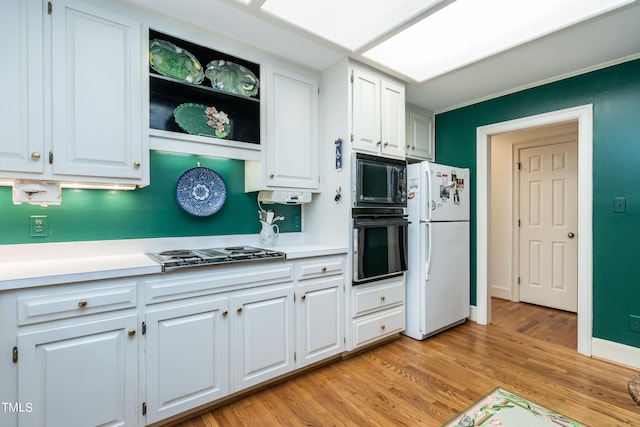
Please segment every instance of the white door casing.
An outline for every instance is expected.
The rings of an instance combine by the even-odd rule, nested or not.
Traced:
[[[499,133],[574,120],[578,120],[578,231],[576,235],[580,236],[578,243],[578,352],[591,357],[592,350],[593,276],[593,246],[592,219],[593,181],[592,175],[593,167],[593,104],[579,106],[537,115],[479,127],[476,130],[476,150],[477,174],[475,190],[476,194],[476,237],[476,288],[477,292],[476,307],[473,316],[479,324],[488,324],[490,320],[490,295],[488,291],[489,253],[489,229],[490,211],[489,207],[491,136]]]
[[[577,312],[577,242],[575,238],[577,227],[577,144],[573,142],[525,148],[519,149],[520,179],[520,206],[519,249],[520,257],[519,280],[520,286],[519,293],[521,301],[573,312]]]

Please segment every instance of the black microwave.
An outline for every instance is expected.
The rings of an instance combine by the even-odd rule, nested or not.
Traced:
[[[387,158],[359,153],[354,153],[352,163],[352,176],[353,208],[382,207],[391,207],[402,208],[407,206],[407,163],[403,160]]]

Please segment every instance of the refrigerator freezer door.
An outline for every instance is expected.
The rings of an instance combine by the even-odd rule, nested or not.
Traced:
[[[469,221],[469,215],[470,197],[469,174],[469,169],[424,162],[423,175],[423,181],[426,181],[425,189],[429,194],[423,194],[424,200],[423,211],[423,218],[429,221]]]

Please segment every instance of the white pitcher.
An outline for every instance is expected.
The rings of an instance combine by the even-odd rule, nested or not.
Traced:
[[[279,234],[279,229],[278,225],[274,224],[273,225],[261,220],[260,222],[262,226],[261,230],[259,234],[259,240],[260,246],[265,247],[270,247],[275,246],[276,241]]]

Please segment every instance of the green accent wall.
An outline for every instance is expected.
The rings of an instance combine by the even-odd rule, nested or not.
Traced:
[[[593,336],[599,338],[640,348],[640,333],[629,331],[629,315],[640,315],[640,263],[636,257],[640,239],[640,107],[640,59],[614,66],[436,115],[436,158],[438,162],[471,168],[472,183],[476,181],[476,127],[587,104],[594,104],[593,148]],[[476,305],[476,281],[475,244],[476,228],[473,220],[476,215],[475,191],[472,195],[472,263],[471,267],[472,287],[471,303]],[[627,198],[627,213],[613,213],[613,197]]]
[[[242,234],[257,234],[261,230],[258,220],[257,193],[244,193],[244,161],[164,152],[152,151],[150,155],[150,186],[132,191],[84,190],[63,189],[61,206],[44,207],[27,204],[13,205],[11,187],[0,187],[0,244],[14,244],[148,238]],[[180,207],[175,198],[176,182],[185,171],[198,165],[198,161],[202,167],[207,167],[219,173],[225,182],[228,194],[225,204],[217,213],[208,217],[192,216]],[[299,206],[276,205],[263,205],[264,208],[285,216],[285,220],[278,223],[282,232],[300,232],[301,210]],[[47,215],[48,232],[46,237],[30,237],[30,219],[31,215]]]

